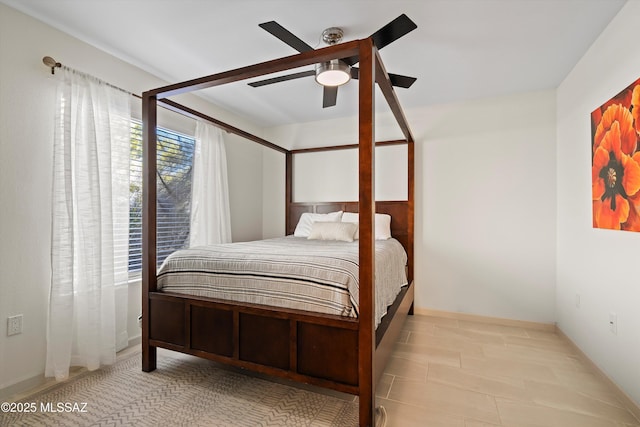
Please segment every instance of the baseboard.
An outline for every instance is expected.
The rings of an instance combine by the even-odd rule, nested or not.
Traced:
[[[137,345],[141,344],[141,334],[138,335],[129,339],[127,348],[130,348]],[[125,350],[127,349],[122,349]]]
[[[568,342],[576,352],[583,362],[591,368],[596,375],[609,385],[611,389],[615,392],[616,396],[627,409],[633,414],[636,419],[640,422],[640,406],[623,390],[582,351],[560,328],[556,326],[556,332]]]
[[[38,375],[34,376],[0,389],[0,402],[4,402],[12,400],[14,396],[18,395],[28,390],[33,389],[40,386],[45,383],[45,379],[42,373]]]
[[[46,378],[43,373],[42,373],[2,388],[0,390],[0,402],[11,401],[15,400],[17,396],[19,398],[25,393],[43,386],[49,382],[55,382],[55,380],[51,378]],[[119,355],[128,353],[127,350],[133,349],[141,344],[141,335],[139,335],[128,339],[128,346],[117,353]]]
[[[465,313],[461,313],[414,307],[414,312],[415,314],[461,320],[493,324],[539,330],[551,332],[555,332],[557,326],[553,323],[548,323],[528,321],[486,316]]]

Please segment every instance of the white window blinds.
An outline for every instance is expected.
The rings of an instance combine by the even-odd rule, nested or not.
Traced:
[[[191,181],[195,141],[193,137],[158,127],[157,160],[157,263],[159,267],[166,257],[174,251],[188,246],[189,242],[191,198]],[[129,273],[133,274],[141,272],[142,261],[142,127],[140,122],[132,122],[131,131],[130,184],[129,266]]]

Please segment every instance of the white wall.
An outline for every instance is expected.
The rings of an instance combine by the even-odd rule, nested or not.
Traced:
[[[640,14],[640,2],[630,0],[613,20],[557,90],[558,189],[557,292],[558,326],[636,402],[640,404],[640,311],[637,306],[640,299],[640,277],[638,273],[640,249],[640,237],[638,233],[596,229],[592,228],[591,187],[591,147],[590,113],[640,76],[640,52],[637,45]],[[617,336],[610,332],[608,324],[610,312],[616,313],[618,320]],[[580,295],[580,306],[576,308],[576,295]]]
[[[549,323],[555,321],[555,235],[556,196],[555,189],[555,91],[550,91],[405,111],[416,139],[416,307]],[[301,162],[305,167],[296,168],[296,198],[325,200],[336,194],[338,199],[352,195],[352,199],[358,199],[355,184],[357,165],[349,151],[326,155],[312,154],[310,160]],[[353,119],[285,126],[268,130],[272,141],[288,141],[290,147],[306,147],[323,140],[344,143],[354,143]],[[376,151],[377,159],[391,160],[392,165],[378,165],[387,175],[377,177],[376,188],[406,194],[406,157]],[[378,140],[389,138],[395,130],[388,116],[377,122]],[[265,219],[265,233],[277,234]],[[331,194],[327,194],[326,183],[335,184]],[[265,189],[265,201],[271,196]],[[271,213],[265,209],[265,218]]]
[[[265,149],[253,142],[232,134],[226,133],[224,137],[228,164],[229,196],[231,218],[232,237],[233,241],[248,241],[262,238],[262,209],[263,201],[261,188],[263,179],[262,156]]]
[[[42,57],[49,55],[70,66],[136,93],[166,84],[157,78],[0,3],[0,200],[2,204],[0,211],[0,389],[44,373],[46,342],[46,321],[50,275],[50,204],[51,196],[53,111],[56,79],[42,63]],[[236,214],[232,226],[233,236],[243,240],[262,236],[262,147],[231,136],[227,142],[229,182],[235,196],[231,200],[232,215]],[[178,101],[253,133],[259,131],[229,113],[217,109],[200,98],[192,96],[179,97]],[[136,318],[140,310],[140,287],[137,283],[130,288],[129,321],[129,337],[139,334]],[[6,317],[16,314],[24,314],[23,334],[6,337]],[[189,125],[163,112],[159,124],[184,131]]]
[[[421,129],[422,141],[417,145],[416,226],[417,289],[416,306],[441,310],[539,322],[552,323],[555,319],[554,295],[555,291],[555,102],[553,91],[548,91],[436,107],[411,115]]]
[[[336,151],[301,153],[294,155],[293,162],[293,200],[297,202],[319,201],[358,201],[358,151],[354,149]],[[407,167],[407,149],[406,145],[377,146],[375,154],[375,171],[376,177],[375,194],[376,200],[406,200],[408,192]]]
[[[263,194],[263,238],[270,238],[284,236],[285,232],[285,171],[286,155],[271,149],[265,149],[263,156],[263,167],[264,179],[262,188]],[[277,143],[276,139],[270,141]]]

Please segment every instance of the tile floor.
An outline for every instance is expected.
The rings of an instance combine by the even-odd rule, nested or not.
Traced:
[[[414,315],[407,320],[398,344],[377,387],[377,405],[385,406],[388,416],[387,426],[415,427],[487,427],[491,426],[534,427],[640,427],[640,423],[617,398],[615,393],[583,362],[566,339],[553,332],[420,315]]]

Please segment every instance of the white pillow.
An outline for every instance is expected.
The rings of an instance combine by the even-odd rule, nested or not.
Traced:
[[[375,230],[374,232],[376,240],[386,240],[391,238],[391,230],[390,228],[391,216],[387,214],[383,214],[375,213]],[[342,216],[342,222],[347,222],[359,224],[359,213],[344,212]],[[359,227],[355,234],[354,239],[359,239]]]
[[[314,222],[308,239],[325,240],[335,240],[349,242],[354,242],[354,235],[357,230],[357,224],[348,222]]]
[[[342,217],[343,211],[336,211],[338,212],[327,213],[329,214],[307,213],[303,213],[300,218],[298,223],[294,231],[294,236],[299,237],[308,237],[310,233],[313,222],[340,222]]]
[[[375,214],[375,240],[386,240],[391,238],[391,231],[390,226],[391,220],[391,216],[387,214]]]

